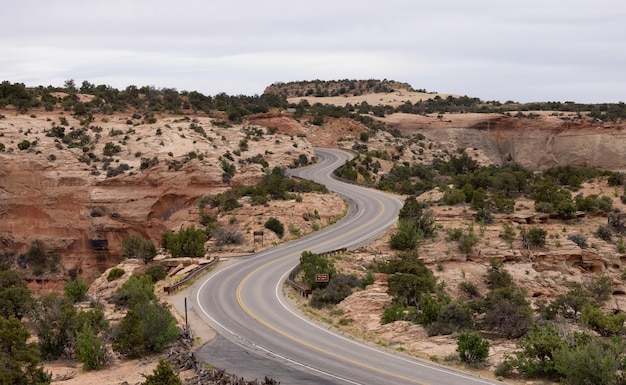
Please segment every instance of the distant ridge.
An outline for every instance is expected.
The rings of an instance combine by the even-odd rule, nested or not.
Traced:
[[[422,92],[426,94],[426,90],[414,90],[410,84],[389,80],[378,80],[374,79],[364,80],[346,80],[335,80],[325,81],[321,80],[305,81],[296,81],[284,83],[280,82],[275,83],[269,86],[264,90],[264,94],[269,94],[280,95],[289,98],[309,96],[318,97],[341,96],[357,96],[365,94],[378,93],[388,93],[399,90]]]

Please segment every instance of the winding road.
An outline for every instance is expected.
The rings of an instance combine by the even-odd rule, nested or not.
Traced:
[[[217,268],[194,285],[191,305],[206,323],[215,329],[219,334],[196,353],[201,360],[249,379],[271,377],[285,384],[433,384],[491,384],[502,383],[476,377],[370,344],[355,340],[312,322],[288,304],[282,292],[287,275],[298,263],[301,252],[307,250],[319,253],[344,247],[351,249],[365,245],[394,223],[403,202],[398,198],[381,192],[340,182],[331,177],[332,171],[351,158],[351,154],[338,150],[316,149],[319,160],[315,166],[291,171],[293,175],[322,183],[352,203],[348,215],[333,225],[294,241],[224,264],[220,263]]]

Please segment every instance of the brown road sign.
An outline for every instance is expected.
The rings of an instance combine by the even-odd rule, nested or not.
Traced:
[[[315,278],[316,280],[316,282],[329,282],[329,275],[327,274],[316,274]]]

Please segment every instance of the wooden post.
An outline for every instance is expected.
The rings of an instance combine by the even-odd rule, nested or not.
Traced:
[[[188,328],[188,322],[187,305],[187,299],[185,296],[184,300],[185,316],[185,324]]]

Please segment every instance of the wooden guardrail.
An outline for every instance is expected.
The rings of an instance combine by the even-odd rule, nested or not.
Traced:
[[[194,270],[191,273],[181,280],[169,286],[164,286],[164,291],[169,294],[190,281],[196,276],[205,270],[212,266],[213,266],[219,262],[219,257],[215,256],[210,262],[205,264]]]

